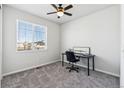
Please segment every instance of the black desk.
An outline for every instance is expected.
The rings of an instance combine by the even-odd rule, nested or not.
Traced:
[[[92,59],[92,63],[93,71],[95,70],[95,66],[94,59],[95,55],[89,54],[90,55],[86,55],[79,53],[75,53],[76,56],[82,58],[87,58],[87,64],[88,76],[90,75],[89,70],[90,72],[89,67],[89,61],[90,63],[89,59]],[[62,53],[62,66],[64,66],[64,57],[65,53]]]

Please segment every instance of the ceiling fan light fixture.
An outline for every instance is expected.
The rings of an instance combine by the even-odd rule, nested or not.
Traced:
[[[61,11],[60,11],[56,13],[58,14],[57,15],[61,17],[62,16],[65,14]]]

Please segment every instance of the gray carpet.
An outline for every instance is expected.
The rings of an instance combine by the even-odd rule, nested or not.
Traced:
[[[95,71],[90,71],[90,76],[87,76],[87,69],[83,68],[80,68],[79,73],[78,73],[74,71],[73,70],[70,74],[67,69],[65,69],[68,65],[67,63],[66,66],[62,67],[60,62],[56,62],[58,63],[55,63],[41,67],[38,69],[33,69],[26,71],[11,75],[3,77],[2,84],[2,88],[118,88],[119,86],[119,78],[109,75]]]

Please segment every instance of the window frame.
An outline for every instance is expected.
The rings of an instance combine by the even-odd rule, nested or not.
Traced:
[[[47,50],[48,46],[47,45],[47,26],[45,25],[38,24],[30,22],[31,21],[26,21],[21,19],[17,19],[16,22],[16,45],[15,43],[16,47],[16,52],[38,52]],[[33,40],[32,43],[33,41],[32,45],[32,49],[31,50],[27,50],[19,51],[17,49],[18,37],[19,33],[17,32],[19,32],[18,25],[19,27],[18,23],[20,22],[23,22],[29,24],[33,25],[32,26],[32,30],[33,36],[32,35]],[[34,31],[35,33],[34,28],[35,26],[39,26],[45,29],[45,48],[35,49],[34,46]]]

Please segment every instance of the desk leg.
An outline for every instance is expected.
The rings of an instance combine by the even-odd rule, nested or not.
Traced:
[[[87,58],[88,63],[87,67],[88,65],[88,77],[89,75],[89,58]]]
[[[64,66],[64,55],[62,53],[62,66]]]
[[[95,69],[94,57],[92,59],[93,64],[92,62],[93,68],[93,72]]]

